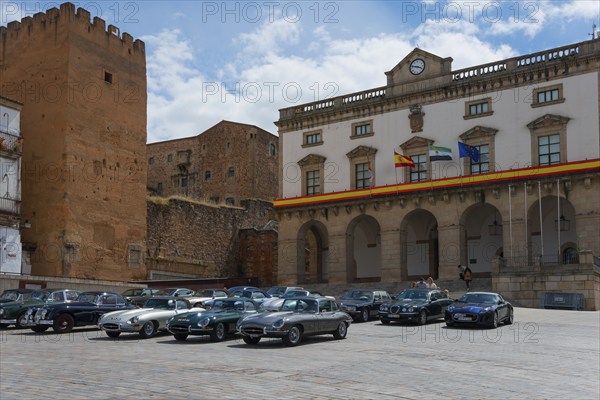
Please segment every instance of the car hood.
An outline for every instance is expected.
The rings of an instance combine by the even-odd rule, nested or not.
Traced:
[[[110,318],[112,319],[117,318],[124,320],[127,320],[134,317],[146,314],[155,310],[156,309],[150,308],[145,309],[140,309],[122,310],[110,312],[103,314],[100,319],[104,320]]]
[[[349,306],[357,306],[357,307],[366,305],[371,304],[372,304],[372,301],[357,300],[351,299],[340,299],[339,303],[345,306],[351,305]]]
[[[271,324],[276,321],[283,318],[290,317],[296,315],[301,315],[303,314],[291,311],[286,311],[284,312],[276,312],[259,314],[250,316],[243,319],[242,323],[250,323],[267,324]]]
[[[476,313],[480,312],[486,308],[494,309],[497,307],[495,304],[475,303],[455,303],[449,306],[449,311],[456,312],[472,313]]]
[[[420,306],[424,305],[428,303],[427,300],[421,299],[404,299],[406,300],[395,301],[391,303],[390,302],[390,306],[394,305],[398,305],[402,307],[411,307]]]

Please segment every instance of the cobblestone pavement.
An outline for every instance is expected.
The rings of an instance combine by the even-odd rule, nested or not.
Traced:
[[[36,334],[27,330],[8,329],[0,332],[0,399],[127,399],[132,398],[171,399],[178,398],[201,399],[300,399],[399,399],[480,398],[516,399],[539,398],[574,399],[598,399],[600,395],[600,313],[517,308],[515,312],[515,324],[494,329],[447,329],[442,321],[421,327],[409,325],[382,325],[377,321],[352,324],[346,340],[336,341],[330,335],[306,339],[299,347],[285,348],[280,340],[268,339],[250,347],[237,337],[220,343],[211,343],[207,337],[191,337],[185,342],[177,342],[167,334],[143,341],[134,335],[124,335],[115,341],[96,330],[82,328],[68,335]]]

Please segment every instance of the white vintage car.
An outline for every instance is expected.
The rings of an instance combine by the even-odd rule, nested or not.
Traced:
[[[194,311],[201,312],[206,310],[200,307],[192,308],[191,303],[186,299],[181,297],[163,296],[149,298],[143,308],[110,312],[102,315],[98,321],[98,327],[104,331],[110,337],[117,337],[123,332],[130,333],[134,333],[138,332],[141,338],[149,338],[154,336],[159,330],[166,331],[166,321],[172,317],[179,313]]]

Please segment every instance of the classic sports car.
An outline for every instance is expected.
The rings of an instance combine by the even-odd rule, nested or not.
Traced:
[[[167,328],[174,336],[176,340],[183,341],[187,339],[188,335],[210,335],[210,340],[216,342],[224,340],[227,334],[235,333],[237,321],[243,317],[257,313],[257,304],[248,299],[238,298],[216,299],[210,311],[202,312],[188,312],[177,315],[171,318],[167,323]]]
[[[267,293],[272,297],[281,297],[287,293],[291,291],[299,290],[303,290],[305,289],[301,287],[279,286],[273,286],[267,290]]]
[[[0,303],[0,328],[5,328],[10,325],[14,325],[18,328],[23,328],[27,327],[27,311],[30,307],[41,306],[45,304],[54,304],[74,301],[81,292],[73,290],[56,290],[58,289],[46,290],[43,289],[32,292],[30,298],[25,300]]]
[[[452,326],[462,324],[467,324],[484,325],[493,328],[497,328],[499,323],[512,324],[514,315],[513,306],[498,294],[485,292],[469,292],[448,307],[445,313],[445,319],[447,326]]]
[[[388,324],[392,321],[409,321],[424,325],[429,320],[435,320],[443,317],[446,310],[453,301],[443,291],[435,289],[408,289],[403,291],[397,296],[393,302],[380,305],[379,316],[382,324]]]
[[[279,311],[283,303],[286,298],[301,297],[326,297],[335,300],[335,298],[330,296],[324,296],[319,292],[312,292],[307,290],[299,289],[294,290],[289,290],[284,294],[280,297],[276,297],[269,299],[265,300],[260,306],[259,311]]]
[[[118,337],[122,332],[133,333],[139,332],[140,338],[148,338],[153,337],[159,330],[166,331],[166,323],[168,319],[176,315],[190,311],[200,312],[205,310],[202,308],[192,308],[190,302],[184,298],[164,296],[150,298],[144,305],[142,309],[138,308],[130,310],[126,310],[114,311],[103,314],[98,321],[98,327],[103,330],[110,337]]]
[[[367,322],[371,316],[377,316],[381,305],[392,301],[392,297],[386,291],[380,290],[351,290],[345,292],[340,298],[338,302],[341,310],[348,313],[355,319],[361,322]]]
[[[294,346],[299,344],[304,336],[327,334],[333,334],[335,339],[344,339],[352,319],[348,314],[339,310],[335,301],[328,298],[300,297],[285,299],[282,305],[281,311],[272,313],[261,313],[243,318],[238,321],[237,330],[243,337],[244,342],[248,344],[256,344],[264,337],[281,338],[286,346]]]
[[[260,304],[272,298],[267,292],[260,289],[247,289],[245,290],[241,290],[229,291],[229,298],[248,299],[253,300],[256,304]],[[211,299],[204,302],[205,308],[210,309],[215,301],[216,300]]]
[[[67,333],[72,331],[73,327],[77,326],[96,325],[100,316],[107,312],[126,309],[133,309],[136,307],[126,302],[122,294],[109,292],[99,292],[92,291],[81,293],[74,302],[61,304],[48,305],[38,308],[29,308],[27,314],[27,323],[34,332],[42,332],[52,326],[54,331],[58,333]]]
[[[221,289],[201,289],[196,291],[193,295],[185,298],[195,307],[203,307],[205,302],[211,300],[220,299],[224,299],[229,297],[229,293],[225,290]]]
[[[9,302],[26,300],[30,298],[35,291],[36,290],[30,289],[8,289],[3,292],[0,296],[0,303],[5,303]]]
[[[151,296],[157,292],[159,291],[159,289],[151,288],[138,288],[136,289],[128,289],[122,292],[123,297],[128,301],[130,301],[138,297],[145,296]]]
[[[165,289],[162,289],[158,291],[138,297],[136,297],[130,300],[130,303],[138,307],[142,307],[146,302],[149,299],[154,296],[165,296],[184,297],[188,297],[194,295],[194,290],[186,288],[169,288]]]

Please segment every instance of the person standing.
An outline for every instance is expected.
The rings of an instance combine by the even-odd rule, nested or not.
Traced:
[[[426,287],[429,289],[438,289],[438,287],[434,282],[433,278],[431,276],[427,279],[426,283]]]
[[[460,271],[459,273],[460,279],[464,280],[466,285],[467,291],[471,291],[470,290],[472,279],[472,272],[470,268],[468,266],[458,265],[458,267]]]

